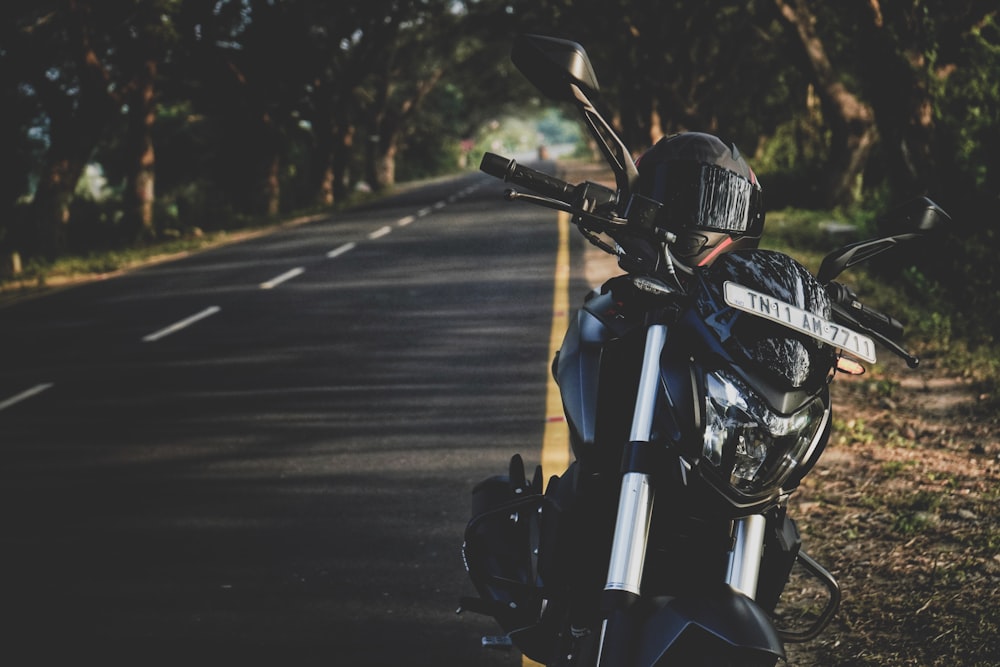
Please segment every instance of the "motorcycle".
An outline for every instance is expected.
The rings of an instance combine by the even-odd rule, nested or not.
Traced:
[[[919,360],[900,345],[903,329],[898,321],[861,303],[850,288],[834,280],[846,269],[927,235],[950,218],[926,197],[906,203],[881,219],[886,236],[850,244],[826,255],[816,276],[786,254],[753,248],[721,253],[707,266],[686,267],[677,257],[677,235],[663,226],[665,203],[638,193],[639,171],[622,141],[593,103],[600,90],[586,51],[575,42],[531,35],[518,37],[510,54],[513,62],[546,96],[575,105],[615,174],[615,189],[589,182],[574,185],[488,152],[480,169],[525,190],[508,189],[504,197],[566,212],[587,240],[614,255],[624,273],[589,294],[570,325],[551,369],[559,387],[575,461],[545,484],[539,466],[529,480],[520,455],[513,456],[507,474],[487,478],[472,490],[472,517],[466,528],[462,558],[479,597],[462,599],[460,608],[493,616],[505,634],[483,640],[486,646],[517,646],[527,657],[550,666],[773,665],[785,656],[785,643],[816,638],[836,612],[841,595],[834,577],[802,549],[802,539],[787,506],[790,496],[821,455],[831,432],[830,384],[837,372],[862,373],[865,362],[874,363],[876,341],[915,368]],[[794,567],[817,583],[826,601],[803,629],[778,628],[776,609]]]

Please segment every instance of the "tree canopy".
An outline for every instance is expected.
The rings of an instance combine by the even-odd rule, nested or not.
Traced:
[[[909,196],[926,193],[954,214],[961,234],[931,273],[986,308],[995,275],[970,268],[996,251],[995,209],[1000,192],[1000,21],[995,0],[587,0],[371,0],[333,3],[320,0],[9,0],[0,7],[0,91],[7,114],[0,141],[9,166],[0,188],[0,251],[43,257],[95,247],[126,244],[341,202],[358,182],[377,189],[408,178],[454,169],[482,127],[513,109],[544,106],[508,61],[510,41],[520,31],[570,38],[586,46],[602,82],[604,103],[628,144],[638,153],[663,135],[688,129],[713,132],[734,140],[762,176],[770,206],[847,207],[872,211]],[[81,187],[103,173],[105,187]]]

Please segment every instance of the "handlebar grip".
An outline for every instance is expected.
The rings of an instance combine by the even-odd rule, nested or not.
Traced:
[[[504,181],[513,183],[534,191],[540,194],[569,204],[573,202],[575,198],[576,187],[562,180],[539,171],[520,165],[514,160],[495,154],[487,152],[483,157],[480,167],[481,171]]]
[[[483,156],[480,167],[481,171],[504,181],[508,180],[509,170],[517,163],[513,160],[487,151]]]
[[[827,285],[828,292],[835,303],[843,308],[845,312],[855,319],[860,324],[893,340],[899,340],[903,337],[904,327],[900,322],[891,316],[866,306],[859,301],[855,293],[840,283],[832,282]]]

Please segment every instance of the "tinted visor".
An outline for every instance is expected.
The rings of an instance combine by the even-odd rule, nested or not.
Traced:
[[[695,229],[753,236],[760,236],[764,222],[762,193],[760,187],[749,180],[725,168],[709,164],[689,161],[666,161],[657,165],[653,198],[664,204],[661,213],[662,226],[676,232],[684,230]]]

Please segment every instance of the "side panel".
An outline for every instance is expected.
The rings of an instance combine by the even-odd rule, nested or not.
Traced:
[[[601,358],[604,344],[614,336],[598,319],[585,310],[580,310],[570,324],[561,347],[555,369],[556,381],[559,387],[565,413],[572,432],[584,443],[591,444],[595,441],[597,408]]]
[[[574,447],[581,445],[587,450],[600,439],[603,431],[629,395],[634,396],[637,387],[625,385],[636,381],[637,373],[630,365],[634,351],[641,355],[647,304],[638,297],[630,282],[613,279],[598,292],[594,292],[572,320],[564,338],[554,369],[568,423],[574,438]]]

